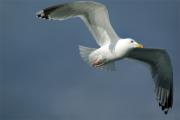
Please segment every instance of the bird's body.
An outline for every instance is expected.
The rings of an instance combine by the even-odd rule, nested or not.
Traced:
[[[135,59],[144,62],[150,66],[155,85],[155,91],[159,104],[164,112],[167,114],[168,110],[172,107],[173,101],[173,75],[171,63],[168,54],[165,50],[161,49],[143,48],[143,46],[134,40],[130,38],[123,39],[118,36],[112,27],[110,23],[108,12],[107,8],[103,4],[95,2],[89,1],[76,1],[78,2],[67,3],[54,6],[45,9],[37,13],[37,17],[50,20],[65,20],[70,18],[79,17],[86,25],[92,34],[100,48],[92,48],[81,46],[79,46],[80,54],[84,61],[88,63],[91,66],[95,68],[100,68],[108,70],[115,70],[115,61],[125,58]]]
[[[107,63],[114,62],[117,60],[121,59],[125,57],[127,52],[131,50],[132,49],[128,49],[130,48],[126,46],[129,45],[124,43],[128,43],[128,40],[130,39],[125,39],[123,40],[119,40],[115,43],[112,43],[106,44],[97,49],[93,50],[89,55],[88,58],[90,61],[90,65],[94,65],[97,61],[102,66],[103,65]],[[80,48],[80,53],[83,52],[82,48],[81,50]],[[99,66],[100,68],[100,65],[98,65]]]

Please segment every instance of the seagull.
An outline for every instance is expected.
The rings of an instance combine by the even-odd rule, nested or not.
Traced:
[[[46,8],[36,13],[37,17],[44,19],[51,20],[60,20],[58,21],[66,20],[72,18],[78,17],[84,22],[95,39],[97,44],[99,45],[99,48],[92,48],[81,46],[79,46],[80,54],[83,60],[93,67],[110,71],[115,71],[115,62],[122,59],[127,58],[137,60],[147,64],[151,72],[155,85],[155,92],[156,98],[162,110],[166,115],[171,107],[172,109],[173,101],[173,72],[171,63],[170,58],[168,54],[165,49],[144,48],[143,45],[131,38],[120,38],[116,33],[112,27],[110,21],[107,8],[104,4],[96,2],[90,1],[77,1],[75,2],[65,3]]]

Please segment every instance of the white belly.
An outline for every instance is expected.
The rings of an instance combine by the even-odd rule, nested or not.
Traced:
[[[108,45],[104,46],[102,46],[102,47],[98,49],[93,52],[92,53],[89,57],[92,61],[96,60],[100,60],[108,62],[108,61],[112,61],[119,58],[119,56],[117,56],[114,50],[110,50]]]

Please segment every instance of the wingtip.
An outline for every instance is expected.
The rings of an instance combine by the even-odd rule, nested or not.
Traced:
[[[167,115],[168,111],[164,111],[165,115]]]
[[[44,14],[44,10],[39,10],[41,11],[36,12],[36,16],[39,17],[43,16]]]
[[[44,12],[44,10],[40,10],[42,11],[38,11],[36,14],[36,17],[43,19],[49,19],[48,14],[47,16]]]
[[[171,108],[172,110],[172,106],[161,105],[159,102],[159,105],[164,113],[166,116]]]

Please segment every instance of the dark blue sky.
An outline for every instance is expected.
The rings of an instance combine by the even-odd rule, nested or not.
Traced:
[[[108,72],[94,69],[89,67],[80,57],[78,49],[78,45],[82,45],[92,47],[97,47],[96,42],[84,24],[80,19],[73,19],[61,22],[57,21],[47,21],[36,18],[35,13],[40,10],[49,6],[66,2],[66,0],[0,0],[0,77],[0,119],[5,120],[139,120],[143,119],[150,120],[176,120],[180,119],[180,94],[177,93],[180,91],[179,73],[180,29],[180,2],[173,0],[98,0],[107,6],[109,12],[112,25],[121,38],[130,37],[141,43],[146,47],[157,48],[163,48],[167,50],[171,58],[174,71],[174,105],[172,110],[166,115],[161,111],[155,98],[153,81],[149,70],[143,65],[131,60],[123,60],[118,62],[117,67],[118,70],[114,72]]]

